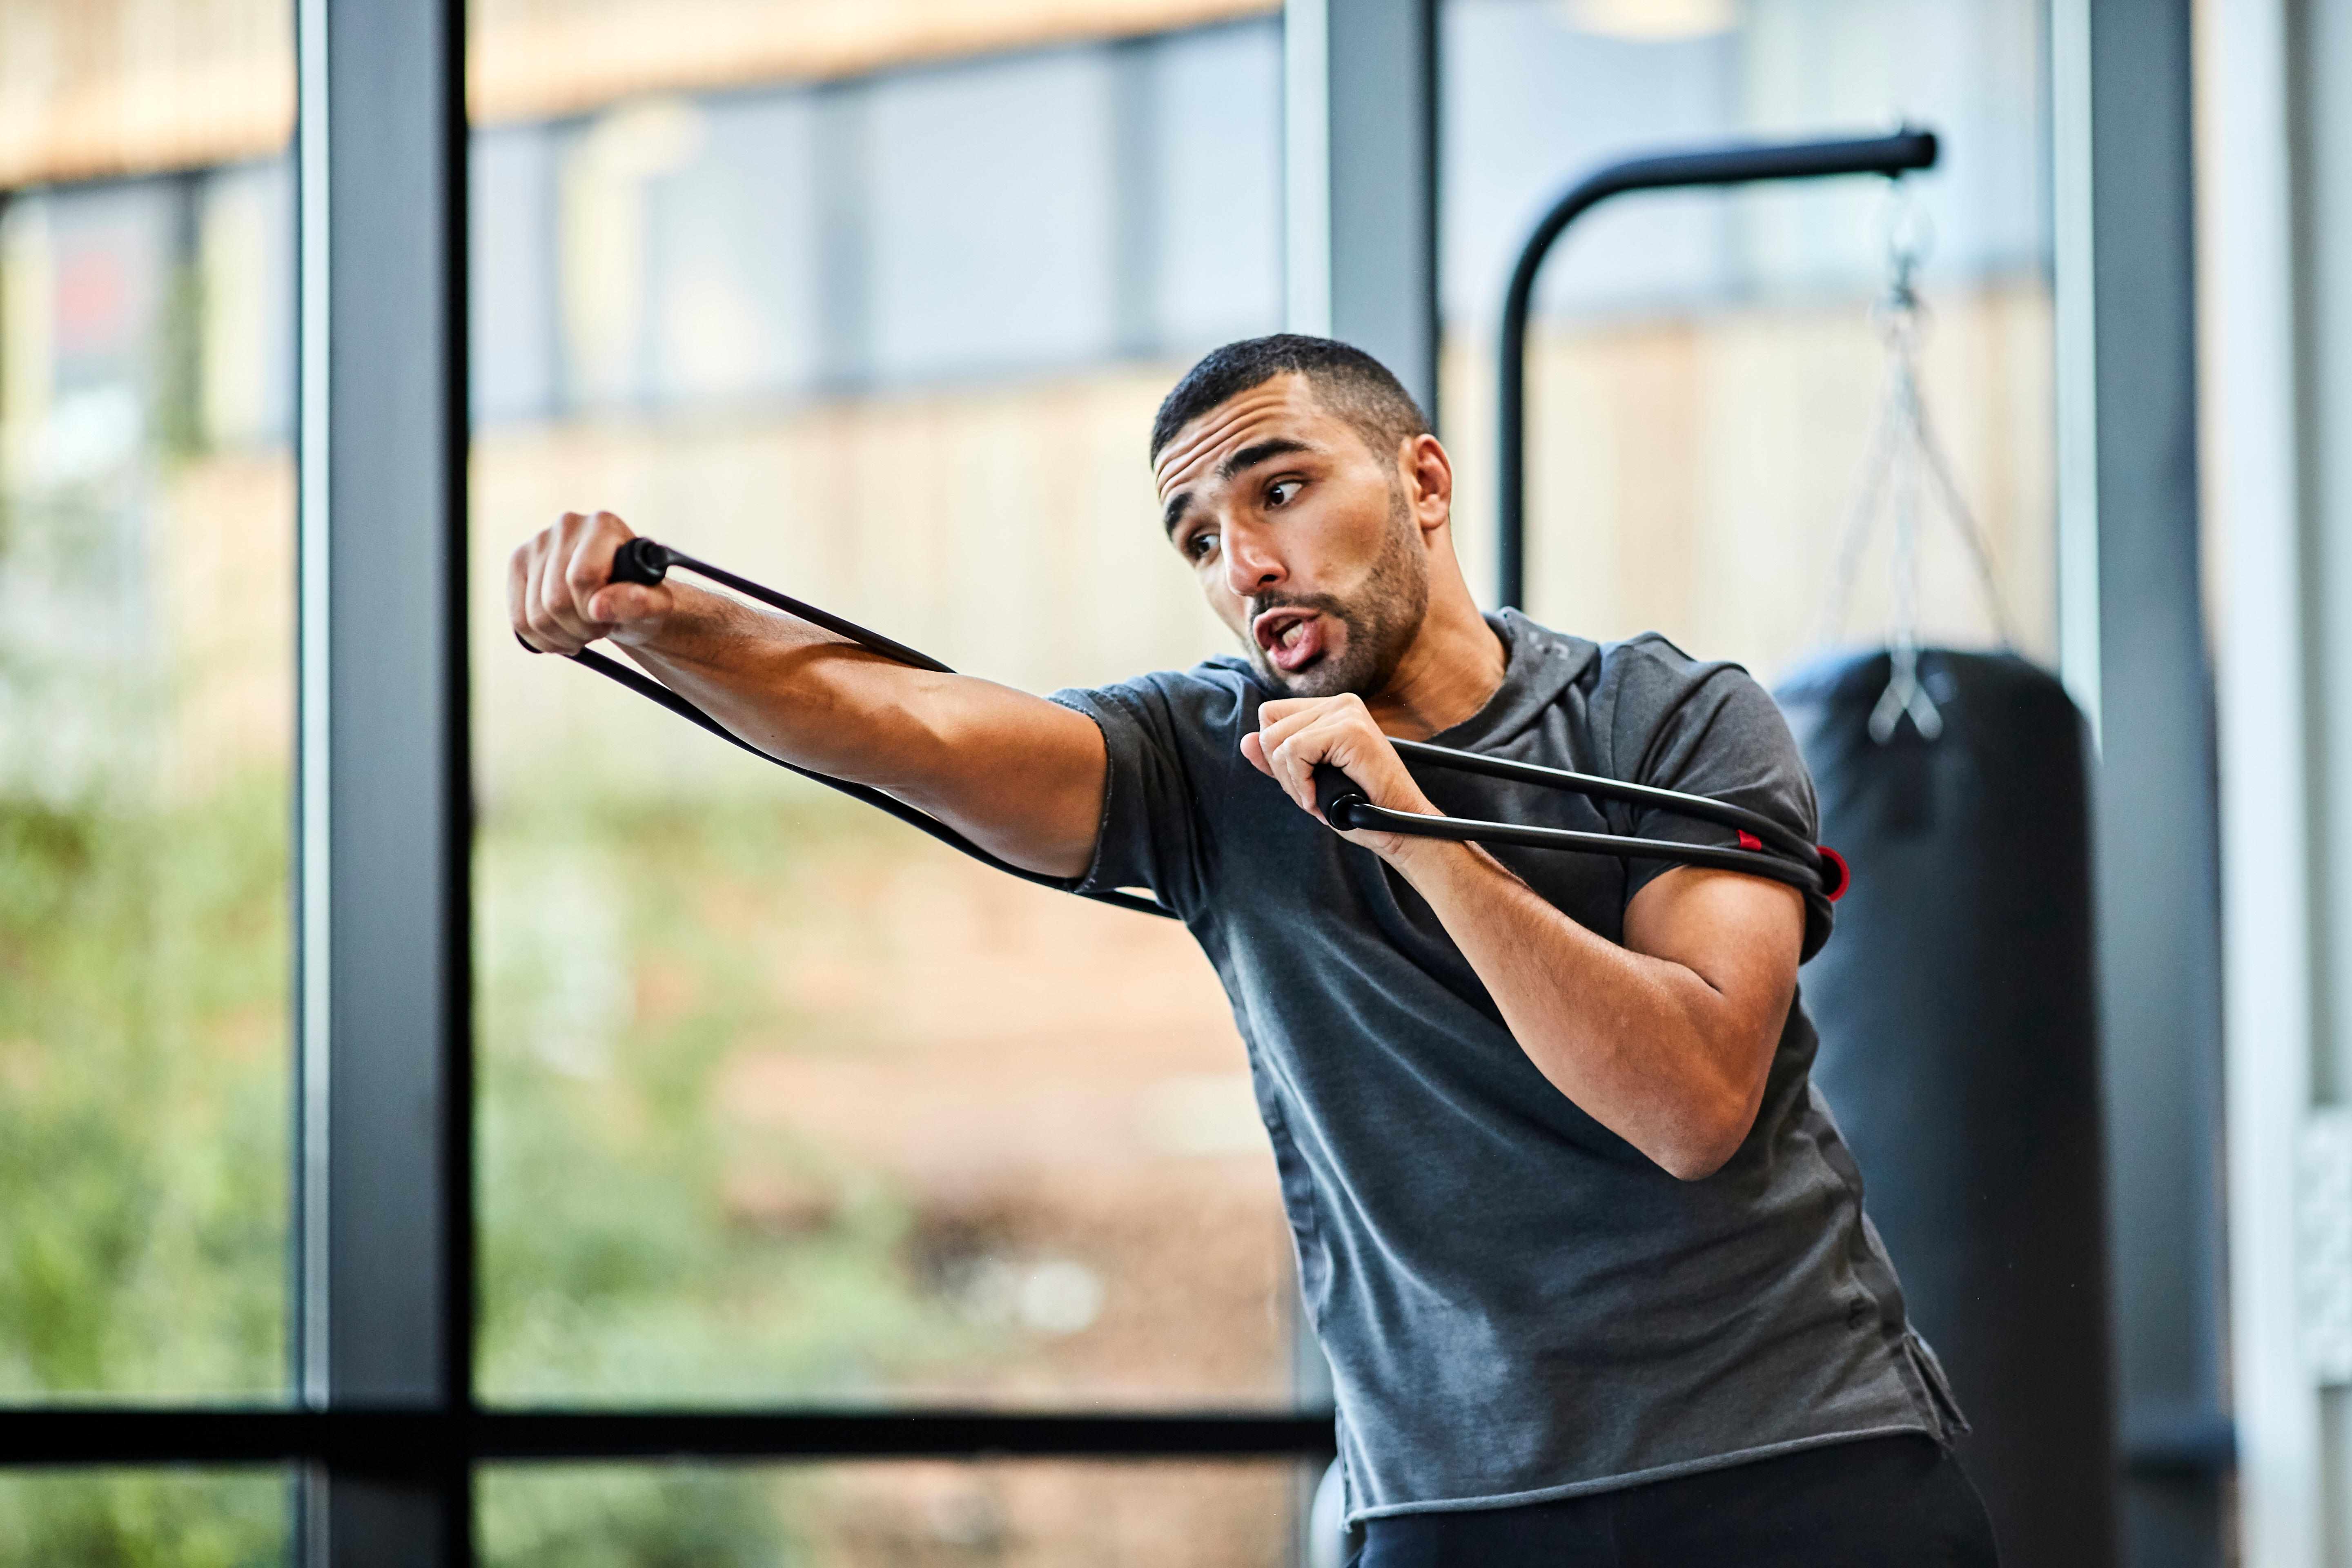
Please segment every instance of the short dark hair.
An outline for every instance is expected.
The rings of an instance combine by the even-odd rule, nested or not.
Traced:
[[[1428,432],[1428,422],[1413,398],[1388,369],[1366,352],[1336,340],[1300,334],[1280,333],[1232,342],[1211,352],[1188,371],[1160,404],[1151,431],[1150,461],[1156,464],[1163,449],[1185,426],[1234,396],[1284,374],[1298,374],[1308,379],[1320,404],[1355,429],[1378,458],[1391,459],[1400,442]]]

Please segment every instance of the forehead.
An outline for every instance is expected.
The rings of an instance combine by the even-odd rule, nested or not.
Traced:
[[[1286,373],[1239,393],[1181,427],[1155,462],[1153,477],[1163,503],[1178,490],[1193,488],[1213,479],[1215,466],[1229,454],[1247,446],[1279,437],[1322,447],[1334,444],[1334,431],[1346,428],[1317,398],[1312,384],[1303,374]]]

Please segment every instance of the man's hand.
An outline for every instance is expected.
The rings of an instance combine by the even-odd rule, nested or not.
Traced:
[[[1093,858],[1107,773],[1104,742],[1091,720],[1039,698],[973,678],[912,668],[798,620],[691,584],[612,584],[614,556],[633,532],[610,512],[569,513],[513,552],[508,582],[515,631],[535,650],[572,655],[601,637],[612,640],[649,674],[695,704],[745,743],[794,765],[882,789],[950,824],[988,850],[1024,868],[1060,878],[1082,875]]]
[[[1322,819],[1314,776],[1317,765],[1335,766],[1349,775],[1371,804],[1400,812],[1437,815],[1360,697],[1349,692],[1332,697],[1272,700],[1260,706],[1260,731],[1244,736],[1240,746],[1248,762],[1275,779],[1302,809]],[[1352,831],[1341,836],[1392,862],[1418,841],[1391,832]]]
[[[619,518],[606,510],[589,514],[569,512],[519,547],[510,557],[509,582],[510,615],[517,634],[536,651],[573,655],[602,637],[624,644],[650,641],[677,605],[677,596],[667,583],[653,585],[610,582],[614,559],[620,547],[635,534]]]
[[[1737,1151],[1752,1125],[1794,990],[1804,919],[1802,898],[1785,885],[1733,872],[1684,867],[1652,880],[1627,905],[1622,947],[1577,924],[1477,846],[1370,831],[1343,836],[1381,856],[1426,899],[1488,990],[1521,1049],[1559,1090],[1672,1174],[1689,1181],[1713,1173]],[[1318,816],[1315,765],[1340,766],[1373,803],[1400,812],[1436,813],[1360,699],[1346,696],[1265,702],[1259,731],[1242,740],[1248,761],[1277,780],[1300,808]]]

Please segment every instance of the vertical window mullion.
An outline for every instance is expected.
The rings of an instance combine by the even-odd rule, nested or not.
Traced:
[[[1285,9],[1286,266],[1289,330],[1339,338],[1367,350],[1391,367],[1433,422],[1437,412],[1436,0],[1290,0]]]
[[[301,350],[300,1052],[297,1381],[308,1406],[433,1412],[440,1440],[377,1466],[319,1466],[306,1484],[303,1539],[310,1568],[464,1561],[468,1468],[457,1447],[470,1390],[470,1254],[467,777],[463,596],[464,378],[462,4],[457,0],[299,0]]]

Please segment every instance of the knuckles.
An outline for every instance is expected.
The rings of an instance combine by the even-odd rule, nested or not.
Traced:
[[[566,617],[574,613],[584,619],[586,600],[607,584],[609,556],[602,572],[588,561],[583,547],[595,534],[610,532],[625,540],[630,532],[617,516],[608,511],[585,512],[568,510],[518,546],[510,556],[510,576],[516,595],[512,619],[517,630],[551,646],[549,651],[576,647],[581,641]],[[550,575],[560,575],[563,592],[554,592]],[[560,563],[560,573],[550,574],[550,563]],[[551,603],[569,596],[571,603]]]

